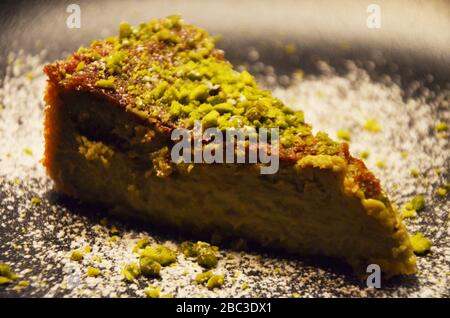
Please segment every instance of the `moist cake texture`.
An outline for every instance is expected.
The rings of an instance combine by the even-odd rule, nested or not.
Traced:
[[[293,111],[270,93],[258,87],[249,72],[237,72],[224,58],[223,52],[215,48],[214,39],[203,30],[185,23],[176,15],[134,27],[122,22],[119,36],[93,42],[89,48],[81,48],[65,60],[48,65],[44,69],[49,78],[46,95],[45,134],[46,143],[44,163],[58,190],[70,196],[109,206],[116,213],[171,227],[200,236],[218,234],[225,238],[242,238],[270,247],[301,255],[323,255],[344,259],[359,272],[364,272],[366,264],[377,263],[388,276],[415,273],[415,260],[408,234],[397,213],[382,190],[379,182],[360,160],[350,156],[347,144],[334,142],[324,133],[313,134],[310,126],[304,122],[303,113]],[[174,128],[192,128],[194,120],[201,120],[204,127],[217,127],[222,130],[235,127],[280,127],[280,170],[275,175],[261,175],[255,164],[174,164],[169,156],[173,143],[169,136]]]

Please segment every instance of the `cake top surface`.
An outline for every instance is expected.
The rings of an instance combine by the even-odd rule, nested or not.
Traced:
[[[215,127],[222,129],[235,127],[280,128],[280,144],[286,148],[294,147],[315,148],[305,152],[335,155],[339,150],[339,143],[334,142],[324,133],[312,134],[311,126],[305,123],[302,111],[294,111],[266,90],[258,87],[253,76],[246,71],[239,72],[233,69],[232,64],[225,60],[223,52],[215,47],[215,39],[204,30],[186,23],[178,16],[170,16],[160,20],[153,20],[135,27],[125,23],[120,23],[119,36],[92,42],[89,47],[82,47],[74,54],[62,63],[54,63],[56,76],[60,84],[69,88],[83,86],[83,89],[102,90],[106,95],[111,95],[129,110],[141,117],[159,121],[168,126],[191,128],[196,120],[201,120],[204,127]]]

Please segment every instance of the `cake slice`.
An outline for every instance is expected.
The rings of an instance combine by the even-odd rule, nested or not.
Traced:
[[[303,113],[294,111],[266,91],[257,86],[253,77],[246,71],[238,72],[224,59],[223,52],[215,48],[214,40],[203,30],[184,22],[176,15],[133,27],[126,23],[120,24],[120,36],[93,42],[88,48],[83,47],[65,60],[47,65],[44,70],[49,78],[45,99],[48,106],[45,111],[45,153],[44,164],[58,191],[79,199],[105,205],[123,216],[135,218],[160,226],[166,226],[201,237],[218,234],[226,239],[241,238],[268,247],[299,255],[322,255],[341,259],[349,263],[359,272],[364,272],[368,264],[378,264],[387,276],[416,273],[415,258],[406,229],[374,176],[361,161],[350,156],[347,144],[334,142],[324,133],[313,134],[310,126],[304,122]],[[265,128],[279,128],[279,170],[272,174],[261,174],[261,164],[221,163],[188,163],[171,160],[171,149],[176,144],[170,136],[174,129],[192,129],[198,120],[205,127],[215,127],[222,132],[235,128],[254,128],[258,134]],[[276,148],[269,142],[261,146],[270,154]]]

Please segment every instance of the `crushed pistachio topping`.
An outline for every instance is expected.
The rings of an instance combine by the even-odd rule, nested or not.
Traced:
[[[159,276],[161,268],[161,264],[157,262],[150,257],[145,256],[141,256],[139,260],[139,264],[141,273],[146,276],[152,276],[150,277]]]
[[[378,168],[382,169],[386,169],[387,166],[385,161],[384,160],[380,160],[375,163]]]
[[[216,255],[217,247],[211,245],[205,242],[198,241],[197,243],[187,242],[182,242],[181,247],[182,253],[188,257],[195,257],[198,264],[204,267],[209,268],[213,267],[217,265],[217,257]]]
[[[410,174],[412,177],[416,178],[420,176],[420,172],[419,170],[414,168],[415,169],[411,169]]]
[[[195,278],[196,283],[201,284],[206,284],[207,288],[209,289],[213,289],[213,288],[222,286],[224,283],[225,276],[222,274],[214,274],[210,271],[209,271],[198,274]]]
[[[417,213],[415,212],[422,210],[425,206],[425,201],[423,196],[421,195],[417,195],[409,202],[407,202],[401,212],[401,217],[404,218],[412,218],[416,217]]]
[[[123,278],[129,282],[135,282],[136,278],[138,278],[140,275],[141,274],[139,265],[138,264],[133,262],[125,265],[122,271],[122,275],[125,277]]]
[[[404,208],[401,212],[401,216],[403,219],[408,218],[412,218],[416,217],[416,212],[415,210],[411,210]]]
[[[12,282],[18,278],[16,274],[14,274],[12,270],[10,265],[4,263],[0,263],[0,285],[8,284]]]
[[[210,278],[209,279],[207,283],[207,288],[209,289],[213,289],[217,287],[221,287],[224,284],[225,276],[222,274],[218,275],[214,275]]]
[[[410,239],[413,249],[416,254],[424,254],[430,251],[432,244],[430,240],[424,236],[424,234],[420,232],[415,233],[417,234],[412,235]]]
[[[208,272],[203,272],[196,275],[195,280],[195,282],[199,284],[203,284],[207,282],[213,275],[214,274],[210,271],[206,271]]]
[[[445,197],[447,194],[447,189],[445,188],[438,188],[436,191],[436,193],[438,196]]]
[[[285,50],[288,55],[293,55],[297,52],[297,48],[295,44],[291,43],[289,43],[285,45]]]
[[[115,88],[115,86],[114,81],[115,81],[114,77],[110,77],[107,79],[101,79],[96,82],[96,86],[101,87],[99,88],[111,89]]]
[[[364,159],[364,160],[368,158],[370,154],[369,151],[365,150],[364,150],[362,151],[361,151],[359,155],[360,155],[360,158]]]
[[[24,153],[31,156],[32,154],[33,156],[33,151],[31,150],[32,149],[26,148],[24,149]]]
[[[82,61],[79,63],[78,64],[76,68],[76,72],[78,72],[84,69],[86,64],[84,63],[86,62]]]
[[[150,243],[150,239],[147,237],[145,237],[137,241],[136,245],[134,246],[133,251],[135,253],[139,253],[139,251],[143,249],[149,245]]]
[[[148,258],[158,263],[163,266],[167,266],[176,261],[176,252],[169,248],[163,245],[157,244],[153,245],[145,248],[140,254],[141,258]]]
[[[215,48],[215,39],[204,30],[186,23],[178,16],[170,16],[164,19],[143,23],[136,27],[124,22],[119,25],[119,36],[93,42],[89,47],[81,47],[76,54],[78,64],[75,70],[61,69],[69,78],[63,77],[62,82],[69,81],[75,77],[90,74],[95,78],[95,87],[115,91],[126,97],[128,109],[139,116],[149,120],[157,119],[171,126],[191,128],[196,120],[201,120],[205,127],[216,127],[221,129],[251,126],[257,128],[280,128],[280,142],[284,147],[301,146],[315,153],[334,154],[338,153],[338,143],[334,142],[324,132],[314,136],[310,126],[304,122],[303,112],[292,110],[269,92],[258,87],[254,77],[246,71],[237,72],[230,63],[223,59],[223,52]]]
[[[110,230],[110,233],[114,235],[119,233],[120,232],[118,228],[114,225],[113,225]]]
[[[34,197],[32,198],[31,199],[31,203],[36,204],[38,204],[42,202],[42,200],[40,198]]]
[[[84,253],[82,251],[78,250],[75,250],[71,252],[70,260],[71,259],[73,261],[78,261],[78,262],[82,260],[84,256]]]
[[[26,280],[21,280],[23,281],[19,281],[17,284],[18,287],[21,288],[25,288],[29,286],[30,284],[30,282]]]
[[[160,287],[156,287],[158,288],[153,288],[144,290],[145,295],[149,298],[160,298]]]
[[[440,133],[440,132],[444,132],[448,131],[448,125],[446,123],[442,122],[438,122],[435,127],[435,130]]]
[[[351,136],[350,132],[346,129],[339,129],[337,133],[337,137],[342,140],[349,141],[350,141],[351,137]]]
[[[411,200],[410,204],[411,202],[412,209],[416,211],[420,211],[424,209],[425,205],[425,199],[423,195],[417,195]]]
[[[377,120],[373,118],[370,119],[369,118],[363,126],[364,129],[370,132],[376,133],[381,131],[381,126]]]
[[[96,277],[100,275],[101,273],[101,271],[97,268],[92,267],[88,267],[87,270],[86,275],[89,277]]]

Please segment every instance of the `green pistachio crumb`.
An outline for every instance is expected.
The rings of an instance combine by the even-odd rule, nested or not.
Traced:
[[[117,242],[117,241],[119,238],[120,237],[116,235],[112,235],[108,240],[109,243],[113,243]]]
[[[31,72],[29,72],[26,74],[26,78],[31,81],[31,79],[32,81],[34,77],[33,72],[29,71]]]
[[[412,209],[413,209],[417,211],[421,211],[425,206],[425,200],[423,195],[416,195],[411,201],[410,203],[412,204]]]
[[[97,268],[92,267],[88,267],[86,274],[89,277],[96,277],[100,275],[101,273],[101,271]]]
[[[90,253],[92,249],[90,245],[89,244],[85,246],[83,251],[85,252],[83,253]]]
[[[32,149],[26,148],[24,149],[24,153],[31,156],[32,154],[33,156],[33,151],[31,150]]]
[[[210,278],[209,279],[207,283],[207,288],[209,289],[213,289],[217,287],[221,287],[224,283],[225,276],[222,274],[218,275],[214,275]]]
[[[195,257],[198,264],[206,268],[211,268],[217,265],[217,259],[216,252],[217,248],[205,242],[198,241],[197,243],[187,242],[182,242],[181,247],[182,253],[189,257]]]
[[[140,275],[141,274],[139,265],[138,264],[133,262],[125,265],[122,271],[122,275],[125,277],[123,278],[129,282],[135,282],[136,278],[138,278]]]
[[[227,113],[232,113],[234,111],[234,107],[231,104],[227,103],[221,103],[214,106],[214,110],[218,111],[220,114]]]
[[[114,89],[115,87],[115,83],[114,85],[115,79],[114,77],[110,77],[107,79],[101,79],[96,82],[96,86],[100,87],[101,88],[110,89]]]
[[[31,203],[36,204],[38,204],[42,202],[42,200],[40,198],[34,197],[32,198],[31,199]]]
[[[176,261],[176,252],[169,248],[165,246],[159,244],[155,244],[153,245],[145,248],[140,255],[142,256],[140,257],[146,257],[158,263],[163,266],[167,266]]]
[[[381,160],[380,160],[376,162],[376,166],[381,169],[385,169],[387,166],[385,161]]]
[[[159,288],[148,289],[144,290],[145,295],[149,298],[160,298],[160,288],[158,287]]]
[[[137,248],[142,249],[146,247],[150,244],[150,241],[148,237],[145,237],[143,238],[139,240],[138,240],[136,244]]]
[[[214,274],[210,271],[205,272],[201,273],[200,273],[196,275],[195,280],[196,283],[201,284],[206,283],[213,275]]]
[[[4,263],[0,263],[0,285],[6,284],[10,283],[18,278],[17,276],[12,270],[10,265]]]
[[[73,261],[78,261],[78,262],[82,260],[84,256],[84,253],[82,251],[78,250],[75,250],[71,252],[70,260],[71,259]]]
[[[160,41],[172,43],[177,43],[179,40],[177,36],[172,32],[166,29],[161,29],[156,35],[157,39]]]
[[[414,210],[403,209],[401,212],[401,217],[404,219],[408,218],[412,218],[416,217],[416,211]]]
[[[250,286],[246,283],[244,283],[241,285],[241,289],[244,290],[248,289],[249,287]]]
[[[17,284],[17,286],[22,287],[20,288],[25,288],[29,286],[30,285],[29,281],[25,280],[21,280],[23,281],[19,281]]]
[[[419,170],[414,168],[415,169],[411,169],[410,174],[412,177],[416,178],[420,176],[420,172]]]
[[[139,260],[140,270],[142,274],[146,276],[153,277],[159,276],[161,268],[161,265],[157,262],[151,258],[146,256],[141,256]]]
[[[123,51],[117,51],[113,53],[105,58],[105,64],[107,69],[110,74],[119,73],[120,73],[123,63],[123,61],[127,58],[127,54]],[[110,76],[110,78],[108,80],[112,78]]]
[[[351,136],[350,132],[346,129],[340,129],[337,133],[337,138],[342,139],[340,140],[350,141],[351,137]]]
[[[446,123],[442,122],[438,122],[435,127],[435,130],[438,132],[444,132],[448,131],[448,125]]]
[[[200,84],[191,91],[189,95],[189,99],[192,101],[198,100],[196,101],[202,101],[206,99],[208,97],[209,91],[210,90],[208,86],[203,84]]]
[[[290,43],[285,46],[285,50],[286,54],[290,55],[294,55],[297,51],[297,48],[295,44],[291,43]]]
[[[429,239],[425,237],[423,233],[419,232],[415,233],[417,234],[412,235],[410,239],[413,249],[416,254],[424,254],[430,251],[432,243]]]
[[[122,38],[127,38],[131,36],[133,32],[132,28],[130,24],[126,22],[121,22],[119,26],[119,37]]]
[[[76,68],[76,72],[80,71],[84,69],[86,65],[84,61],[80,61],[82,62],[79,62]]]
[[[114,225],[113,225],[110,230],[110,233],[114,235],[119,233],[120,232],[118,228]]]
[[[366,159],[368,158],[370,153],[368,152],[370,151],[364,150],[360,152],[360,157],[365,160]]]
[[[218,120],[220,116],[220,114],[218,111],[214,110],[213,110],[207,114],[207,115],[203,117],[202,122],[202,124],[205,129],[208,128],[217,126]]]
[[[443,188],[438,188],[436,191],[436,193],[438,196],[445,197],[447,194],[447,189]]]
[[[366,130],[370,132],[376,133],[381,131],[381,127],[379,123],[376,119],[372,118],[367,120],[363,127]]]

